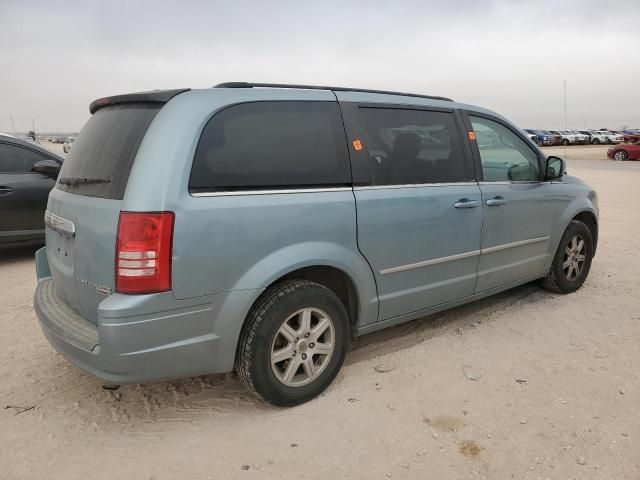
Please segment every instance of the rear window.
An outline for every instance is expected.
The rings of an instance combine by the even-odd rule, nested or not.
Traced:
[[[225,191],[332,186],[350,184],[350,178],[345,137],[337,102],[308,102],[288,101],[284,102],[258,102],[235,105],[225,109],[213,116],[204,128],[195,155],[189,185],[191,191]]]
[[[126,104],[106,107],[99,110],[91,117],[75,140],[74,145],[63,164],[56,188],[76,194],[111,199],[122,199],[134,160],[141,142],[150,124],[162,105],[154,104]]]

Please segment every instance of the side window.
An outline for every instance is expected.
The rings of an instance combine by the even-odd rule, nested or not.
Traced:
[[[480,154],[484,181],[538,181],[540,177],[538,158],[537,153],[512,131],[500,123],[481,117],[469,116],[476,136],[476,141]]]
[[[367,152],[372,172],[372,185],[395,185],[458,182],[465,181],[467,176],[465,161],[453,114],[445,112],[389,108],[359,107],[359,116],[365,138],[362,139],[362,146]]]
[[[0,143],[0,173],[31,173],[33,165],[39,161],[46,159],[44,156],[25,148],[10,144]]]
[[[212,117],[204,128],[196,151],[188,187],[193,191],[230,191],[234,190],[313,187],[344,185],[351,184],[345,135],[337,102],[312,102],[284,101],[280,102],[259,102],[240,104],[226,108]]]

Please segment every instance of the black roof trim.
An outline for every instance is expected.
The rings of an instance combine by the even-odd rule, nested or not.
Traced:
[[[251,88],[255,87],[276,88],[306,89],[319,90],[343,91],[348,92],[359,92],[377,94],[397,95],[402,96],[414,97],[453,102],[452,99],[445,97],[390,91],[367,89],[343,87],[322,86],[312,85],[279,84],[275,83],[260,83],[238,82],[226,82],[215,85],[213,88]]]
[[[91,114],[106,106],[130,103],[165,103],[177,95],[190,90],[189,88],[182,88],[184,89],[158,90],[119,95],[108,97],[104,97],[93,101],[90,105],[89,110]]]

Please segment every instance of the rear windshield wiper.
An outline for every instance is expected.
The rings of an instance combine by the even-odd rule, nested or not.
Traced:
[[[65,185],[72,186],[76,186],[82,184],[107,184],[111,182],[111,179],[89,178],[81,178],[69,177],[59,178],[59,183]]]

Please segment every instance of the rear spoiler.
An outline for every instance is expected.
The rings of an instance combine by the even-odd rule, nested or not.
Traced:
[[[92,102],[89,107],[90,114],[93,114],[101,108],[108,106],[125,104],[130,103],[165,103],[177,95],[190,90],[188,87],[183,89],[159,90],[119,95],[108,97],[100,98]]]

